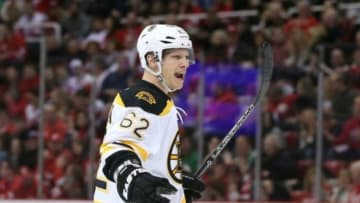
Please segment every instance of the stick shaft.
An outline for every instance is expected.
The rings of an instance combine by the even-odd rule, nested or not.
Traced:
[[[251,104],[247,109],[245,112],[236,123],[224,138],[218,145],[215,149],[214,151],[209,154],[200,168],[196,171],[195,175],[196,177],[200,177],[213,163],[224,149],[235,134],[243,124],[251,113],[254,110],[255,106],[254,104]]]

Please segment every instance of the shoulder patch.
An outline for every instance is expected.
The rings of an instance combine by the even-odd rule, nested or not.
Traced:
[[[138,84],[126,89],[119,92],[119,98],[121,98],[124,107],[140,107],[145,111],[153,114],[160,115],[166,115],[170,109],[166,108],[171,98],[162,92],[151,85],[144,82]]]
[[[156,100],[154,96],[150,93],[146,91],[139,91],[135,96],[140,100],[144,100],[146,102],[150,104],[156,104]]]

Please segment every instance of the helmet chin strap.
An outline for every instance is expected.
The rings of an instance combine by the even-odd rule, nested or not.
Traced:
[[[167,93],[176,91],[176,89],[173,89],[169,88],[169,87],[166,81],[165,82],[165,78],[162,75],[162,66],[160,62],[157,62],[157,63],[159,70],[155,75],[161,83],[162,84],[164,88]]]

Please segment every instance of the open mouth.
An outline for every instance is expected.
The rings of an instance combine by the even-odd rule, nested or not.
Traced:
[[[175,77],[179,79],[184,79],[184,74],[182,73],[175,73]]]

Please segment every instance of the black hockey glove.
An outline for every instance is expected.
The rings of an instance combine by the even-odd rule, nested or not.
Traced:
[[[119,174],[117,184],[117,188],[120,195],[125,200],[136,203],[170,203],[169,199],[168,199],[160,195],[166,194],[170,194],[177,191],[175,187],[171,185],[167,179],[154,176],[149,173],[142,168],[138,167],[130,166],[128,168],[129,172],[130,172],[128,176],[124,176],[121,174]]]
[[[104,172],[106,176],[112,174],[113,176],[107,177],[111,180],[116,180],[117,188],[119,194],[122,199],[127,202],[136,203],[168,203],[171,201],[167,198],[161,195],[171,194],[177,191],[175,187],[171,185],[167,179],[151,175],[147,170],[141,167],[141,163],[138,157],[134,153],[130,152],[118,152],[106,159],[106,163],[104,168]],[[117,164],[118,167],[114,168]]]
[[[204,191],[205,187],[204,183],[200,180],[199,179],[188,174],[184,174],[182,175],[183,181],[183,186],[185,194],[186,202],[187,203],[192,203],[192,200],[195,199],[199,199],[201,196],[201,192]]]

